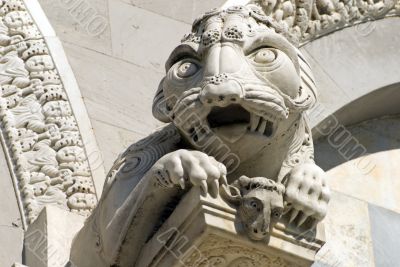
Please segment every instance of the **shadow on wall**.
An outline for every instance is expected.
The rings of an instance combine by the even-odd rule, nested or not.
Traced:
[[[315,153],[316,163],[322,168],[327,171],[350,160],[356,159],[369,154],[400,148],[400,137],[398,134],[400,131],[400,84],[397,84],[376,90],[358,99],[347,105],[331,116],[326,119],[320,124],[313,129],[313,132],[320,133],[319,129],[324,129],[324,135],[320,135],[315,142]]]

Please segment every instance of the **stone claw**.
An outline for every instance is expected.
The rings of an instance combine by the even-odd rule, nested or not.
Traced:
[[[208,190],[208,188],[206,180],[202,180],[199,184],[201,191],[203,196],[207,196]]]
[[[304,224],[304,223],[307,219],[308,218],[307,214],[303,213],[302,213],[299,220],[297,224],[297,227],[299,227]]]
[[[314,220],[310,228],[311,229],[317,228],[316,227],[318,223],[318,220]]]
[[[212,180],[210,183],[210,185],[209,192],[212,197],[215,198],[218,196],[219,190],[219,184],[218,180]]]
[[[290,223],[292,223],[295,219],[299,213],[299,210],[293,209],[292,214],[291,212],[291,216],[289,222]]]
[[[220,179],[221,180],[221,184],[227,186],[228,186],[227,178],[226,175],[222,175]]]
[[[184,178],[180,178],[178,182],[179,182],[179,184],[184,191],[185,188],[185,182]]]

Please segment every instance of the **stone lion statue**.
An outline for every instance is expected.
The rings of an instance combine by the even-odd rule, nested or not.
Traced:
[[[108,175],[100,201],[82,229],[75,238],[70,260],[78,266],[134,266],[141,249],[146,242],[167,218],[182,196],[192,186],[200,187],[203,193],[216,197],[221,191],[227,202],[237,199],[238,215],[244,222],[246,231],[252,240],[262,240],[274,223],[280,220],[283,212],[287,215],[287,223],[312,229],[325,215],[330,193],[326,185],[325,173],[313,162],[313,142],[306,114],[316,101],[316,89],[314,79],[309,66],[297,48],[285,38],[285,32],[255,5],[232,7],[226,10],[212,10],[194,22],[191,33],[185,36],[181,43],[171,54],[166,64],[166,73],[154,98],[153,113],[156,118],[168,124],[151,135],[128,148],[115,162]],[[260,202],[265,209],[258,211]],[[87,255],[87,260],[77,255]],[[255,196],[258,204],[254,205]]]

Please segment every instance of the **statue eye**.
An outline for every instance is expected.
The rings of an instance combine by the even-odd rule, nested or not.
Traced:
[[[259,211],[261,211],[261,208],[258,202],[254,200],[253,200],[249,202],[249,206],[253,209]]]
[[[272,216],[277,219],[279,219],[281,215],[281,213],[282,213],[280,209],[274,209],[272,212]]]
[[[199,69],[198,65],[196,63],[189,61],[185,61],[187,62],[183,62],[178,68],[177,75],[181,78],[187,78],[193,76]]]
[[[272,63],[276,58],[276,52],[272,49],[268,48],[264,48],[262,49],[261,49],[255,53],[254,61],[257,63],[262,64]]]

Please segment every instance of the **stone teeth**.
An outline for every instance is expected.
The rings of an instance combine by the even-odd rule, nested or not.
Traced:
[[[267,124],[267,121],[263,119],[262,119],[260,124],[257,130],[260,134],[264,134]]]
[[[256,132],[262,135],[263,135],[269,136],[270,134],[270,130],[267,130],[267,127],[270,127],[271,122],[273,126],[272,133],[273,134],[277,125],[270,120],[268,119],[271,117],[267,116],[267,118],[263,117],[253,114],[251,114],[250,121],[249,130],[252,132]],[[267,135],[266,131],[268,132],[268,135]]]
[[[276,120],[276,117],[272,115],[267,114],[267,115],[264,116],[265,119],[270,121],[273,122]]]
[[[255,132],[260,122],[261,117],[253,114],[251,115],[250,130],[251,132]]]
[[[278,127],[278,123],[273,123],[272,131],[272,135],[274,135]]]

